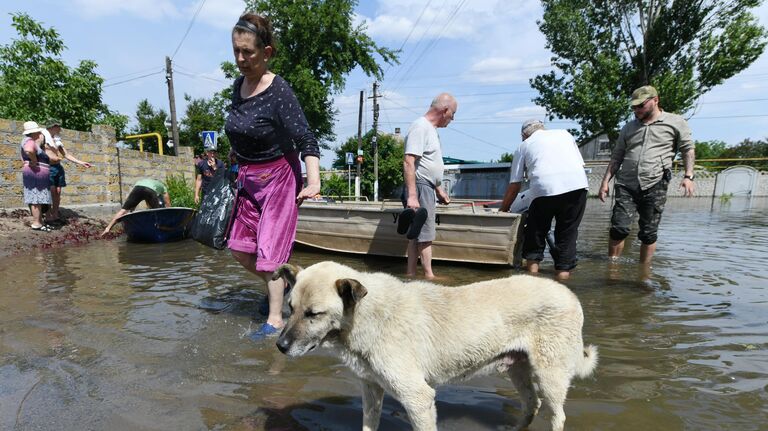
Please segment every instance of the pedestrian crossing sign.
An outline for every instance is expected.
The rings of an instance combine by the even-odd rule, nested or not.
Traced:
[[[217,131],[204,131],[201,133],[203,141],[203,146],[205,150],[213,150],[217,149]]]

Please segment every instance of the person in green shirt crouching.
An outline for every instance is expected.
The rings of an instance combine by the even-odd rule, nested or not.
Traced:
[[[120,217],[130,212],[134,211],[141,201],[144,201],[149,208],[153,209],[163,207],[170,207],[170,196],[165,185],[158,180],[146,178],[138,181],[130,192],[121,209],[117,212],[101,234],[102,237],[108,233]]]

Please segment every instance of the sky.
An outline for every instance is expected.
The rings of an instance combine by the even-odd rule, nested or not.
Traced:
[[[367,33],[381,46],[402,50],[399,65],[383,67],[386,75],[380,83],[380,105],[379,130],[391,133],[397,127],[405,134],[410,123],[425,113],[432,98],[443,91],[453,93],[460,104],[453,123],[447,128],[439,130],[444,156],[487,162],[497,160],[504,152],[513,152],[520,143],[520,125],[528,118],[545,119],[545,110],[531,102],[536,94],[528,80],[551,69],[549,52],[536,23],[543,14],[538,0],[361,0],[355,10],[355,21],[367,25]],[[68,49],[61,56],[72,68],[85,58],[97,62],[97,72],[104,77],[103,100],[109,107],[133,118],[138,103],[143,99],[168,112],[168,94],[164,76],[165,56],[173,58],[175,95],[179,120],[185,111],[184,95],[207,98],[229,84],[219,69],[222,61],[232,61],[231,28],[246,6],[242,0],[7,0],[0,1],[0,44],[5,45],[16,37],[9,14],[22,11],[59,32]],[[695,112],[687,114],[696,141],[721,140],[732,146],[746,139],[768,139],[768,108],[761,106],[768,101],[768,52],[764,54],[748,68],[703,96]],[[334,148],[357,133],[359,91],[365,91],[364,131],[370,129],[373,119],[371,99],[373,80],[357,69],[349,74],[345,88],[334,98],[338,112],[335,130],[337,140],[328,144]],[[754,12],[764,26],[768,26],[768,5],[763,5]],[[335,153],[325,149],[320,165],[330,167]],[[550,128],[574,127],[574,122],[556,121],[549,124]]]

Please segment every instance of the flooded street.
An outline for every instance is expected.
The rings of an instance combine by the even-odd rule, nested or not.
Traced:
[[[224,251],[211,250],[192,241],[158,245],[130,244],[122,239],[7,258],[0,265],[0,430],[360,430],[362,417],[358,380],[335,358],[322,351],[294,360],[279,354],[272,340],[255,344],[245,336],[265,318],[257,313],[262,286]],[[580,298],[585,314],[584,341],[598,346],[601,360],[594,377],[574,381],[566,406],[566,430],[760,430],[768,424],[768,199],[719,201],[670,198],[660,228],[658,249],[649,274],[638,267],[639,242],[633,240],[618,263],[605,258],[610,210],[596,199],[590,199],[579,238],[579,265],[568,285]],[[498,375],[437,388],[437,407],[440,430],[495,430],[520,416],[518,397],[510,382]],[[302,250],[295,253],[293,263],[306,266],[321,260],[335,260],[358,269],[404,275],[405,260],[334,255]],[[518,273],[510,268],[436,264],[435,271],[454,285]],[[404,409],[387,395],[380,430],[410,429]],[[546,277],[553,276],[551,259],[541,264]],[[542,429],[544,422],[536,420],[532,429]]]

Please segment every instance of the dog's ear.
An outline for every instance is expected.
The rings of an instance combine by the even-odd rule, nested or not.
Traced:
[[[288,289],[292,289],[296,282],[296,276],[303,268],[289,264],[283,264],[275,270],[271,278],[273,281],[283,277],[287,285]]]
[[[345,309],[353,306],[361,300],[361,299],[367,295],[367,289],[359,281],[352,279],[338,279],[335,283],[339,295],[343,300]]]

